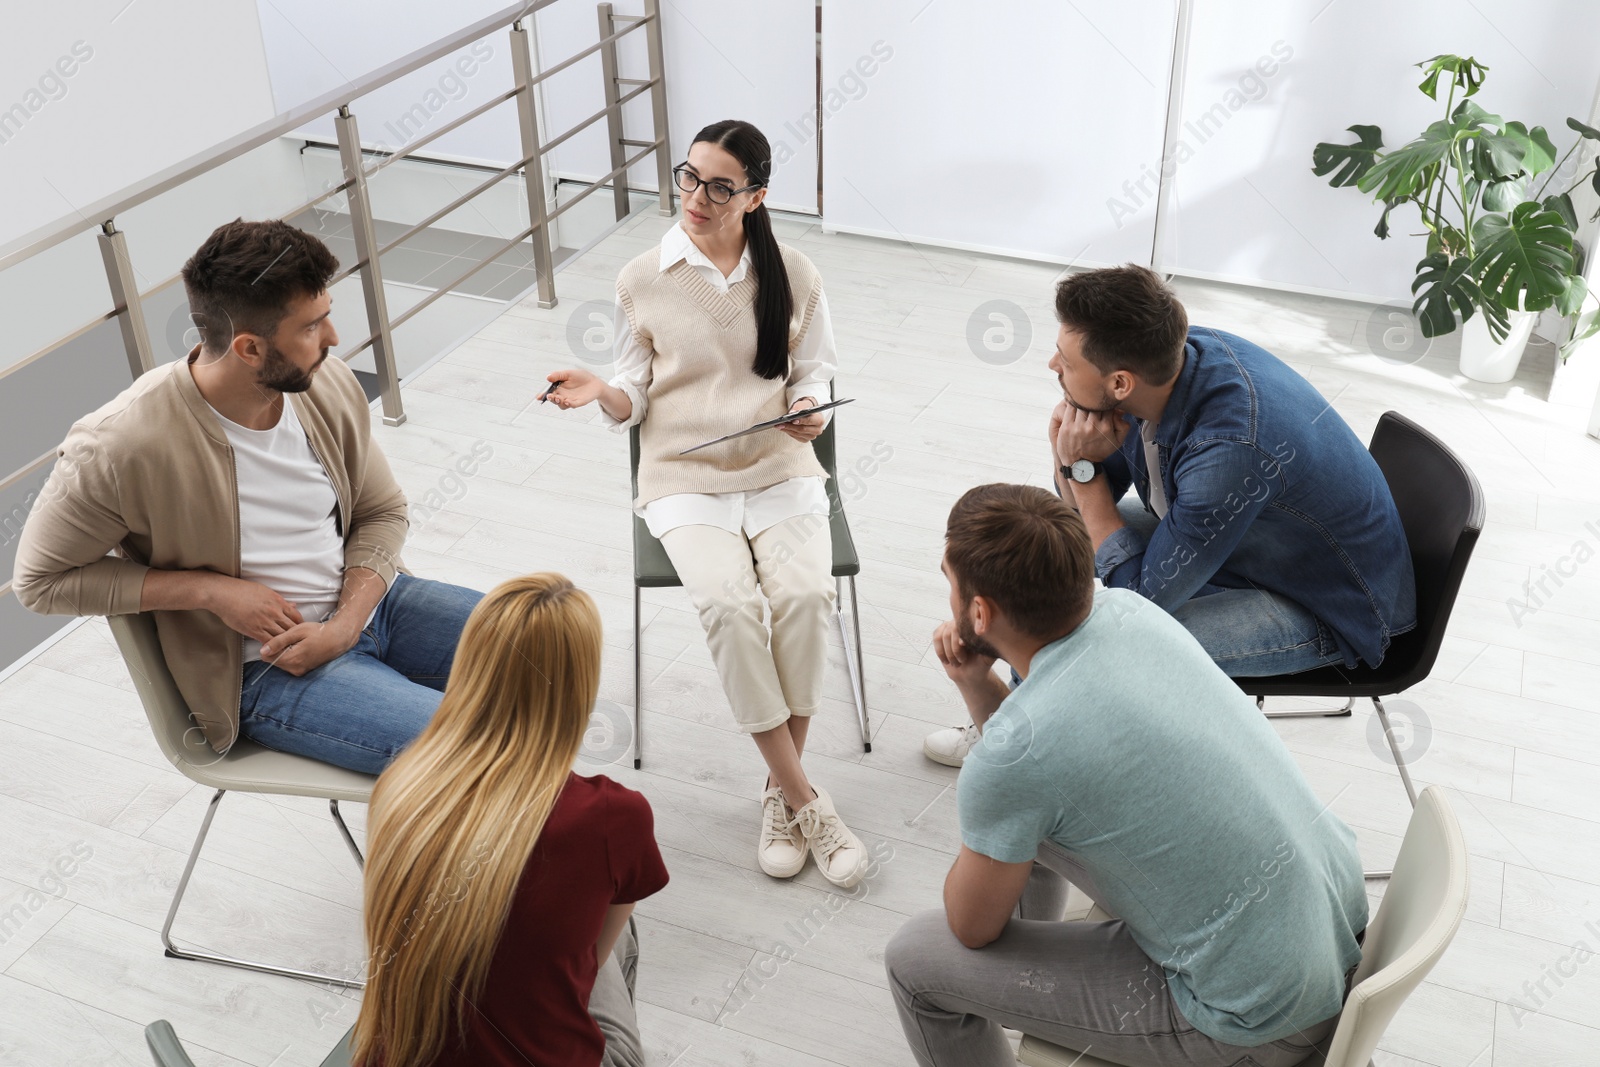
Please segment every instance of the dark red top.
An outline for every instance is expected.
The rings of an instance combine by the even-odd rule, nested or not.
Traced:
[[[586,1009],[597,972],[596,943],[609,906],[635,902],[665,887],[669,878],[653,835],[653,814],[645,797],[603,776],[587,777],[571,774],[524,869],[481,996],[468,1010],[465,1045],[452,1039],[435,1067],[597,1067],[603,1057],[604,1037]]]

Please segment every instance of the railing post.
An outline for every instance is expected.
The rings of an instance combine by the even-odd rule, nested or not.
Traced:
[[[116,229],[113,220],[106,220],[98,237],[101,251],[131,373],[135,379],[155,366],[136,278],[127,249],[124,233]]]
[[[366,178],[356,118],[344,104],[339,109],[335,122],[343,170],[349,185],[346,193],[356,254],[362,265],[359,269],[369,323],[373,331],[372,349],[379,383],[384,424],[399,427],[405,419],[388,312]]]
[[[605,103],[609,109],[607,116],[608,139],[612,170],[620,168],[627,158],[623,116],[618,105],[621,94],[618,82],[619,72],[617,41],[612,41],[602,47],[600,52]],[[617,175],[613,182],[616,220],[621,222],[630,212],[629,190],[626,171]],[[603,40],[616,30],[612,3],[606,2],[597,4],[600,39]]]
[[[524,185],[528,201],[537,289],[537,303],[540,308],[553,308],[557,302],[553,284],[553,268],[544,185],[542,152],[535,107],[531,39],[521,20],[513,23],[510,32],[514,79],[518,88],[517,107],[523,156],[527,158],[524,170]]]
[[[644,0],[644,12],[649,21],[646,27],[650,79],[656,83],[651,90],[654,136],[657,142],[655,154],[660,194],[660,216],[671,217],[674,213],[672,166],[672,147],[669,134],[662,38],[662,14],[660,0]]]

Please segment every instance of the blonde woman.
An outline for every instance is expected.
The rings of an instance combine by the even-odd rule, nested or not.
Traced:
[[[640,424],[637,513],[662,543],[700,616],[712,656],[740,731],[752,735],[767,765],[757,857],[766,874],[784,879],[800,873],[811,854],[828,880],[847,889],[862,879],[868,853],[840,819],[828,794],[810,781],[801,763],[810,717],[819,708],[834,595],[826,477],[810,443],[827,425],[823,413],[685,455],[681,452],[710,439],[829,400],[837,355],[818,273],[803,254],[777,244],[764,201],[772,160],[767,139],[750,123],[725,119],[700,131],[676,174],[684,215],[656,248],[625,265],[617,282],[616,376],[608,383],[581,368],[555,371],[546,395],[564,409],[597,403],[618,431]],[[771,630],[763,623],[763,594],[771,612]]]
[[[355,1067],[526,1067],[634,1067],[643,1063],[632,996],[636,943],[630,918],[635,902],[660,890],[667,881],[646,799],[603,776],[583,777],[571,773],[597,693],[601,662],[602,624],[592,599],[560,575],[544,573],[508,580],[489,593],[468,617],[441,705],[430,724],[379,778],[371,802],[363,903],[370,975],[351,1044]]]

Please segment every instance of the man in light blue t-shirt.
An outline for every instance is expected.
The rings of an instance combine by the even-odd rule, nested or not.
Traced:
[[[935,633],[936,651],[984,735],[963,766],[957,793],[963,847],[945,882],[944,908],[910,919],[888,945],[885,964],[910,1046],[923,1067],[1010,1065],[1014,1062],[1002,1025],[1118,1063],[1287,1067],[1303,1060],[1330,1033],[1357,962],[1369,911],[1353,832],[1315,796],[1269,723],[1178,621],[1136,592],[1094,589],[1094,552],[1081,518],[1056,496],[1035,486],[987,485],[969,491],[950,512],[944,561],[954,619]],[[1095,900],[1112,921],[1062,922],[1069,881]],[[1013,692],[992,670],[997,657],[1008,661],[1024,680]]]

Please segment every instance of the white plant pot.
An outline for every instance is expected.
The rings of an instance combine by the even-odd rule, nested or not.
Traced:
[[[1533,312],[1511,311],[1509,331],[1504,342],[1497,344],[1492,340],[1485,316],[1480,310],[1461,326],[1460,372],[1472,380],[1487,383],[1502,383],[1510,381],[1515,375],[1538,315]]]

